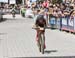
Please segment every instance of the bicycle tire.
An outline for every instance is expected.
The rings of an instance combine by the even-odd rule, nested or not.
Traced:
[[[41,33],[41,53],[44,54],[44,44],[45,42],[44,37]]]
[[[41,44],[39,47],[39,51],[41,52]]]
[[[39,50],[41,53],[41,37],[39,37],[38,44]]]

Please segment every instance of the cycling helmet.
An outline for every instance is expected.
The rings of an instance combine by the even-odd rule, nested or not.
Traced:
[[[38,15],[37,19],[44,19],[44,15]]]

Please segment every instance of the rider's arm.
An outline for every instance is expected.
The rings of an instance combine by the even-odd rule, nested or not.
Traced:
[[[44,26],[46,27],[47,26],[46,21],[46,19],[44,19]]]
[[[39,23],[38,18],[35,23],[36,27],[38,27],[38,21]]]

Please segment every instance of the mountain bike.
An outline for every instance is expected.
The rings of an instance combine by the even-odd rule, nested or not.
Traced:
[[[41,54],[44,54],[44,49],[45,39],[44,35],[42,31],[44,30],[42,29],[38,30],[40,31],[39,34],[38,38],[39,36],[38,41],[39,47],[39,51],[43,53]]]
[[[39,32],[38,39],[38,44],[39,50],[43,55],[44,53],[44,51],[45,47],[44,49],[45,43],[44,31],[43,33],[44,29],[44,28],[39,27],[36,27],[32,29],[39,29],[39,30],[38,34]]]

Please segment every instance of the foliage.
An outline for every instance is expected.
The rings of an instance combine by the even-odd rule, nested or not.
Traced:
[[[53,5],[54,4],[58,3],[62,3],[62,0],[52,0]]]
[[[21,4],[22,2],[22,0],[16,0],[17,5],[18,4]]]

